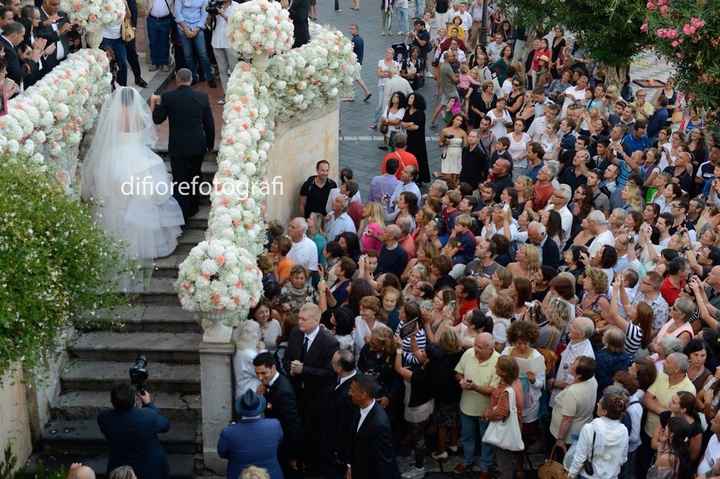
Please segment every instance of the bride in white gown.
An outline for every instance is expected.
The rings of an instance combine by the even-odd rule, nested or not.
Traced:
[[[102,109],[94,138],[82,167],[82,197],[94,201],[96,220],[114,238],[123,241],[128,258],[142,262],[169,255],[175,250],[184,220],[181,209],[172,195],[172,185],[163,160],[150,149],[157,138],[150,111],[140,94],[132,88],[120,87],[106,101]]]

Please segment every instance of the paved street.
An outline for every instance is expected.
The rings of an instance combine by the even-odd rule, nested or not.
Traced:
[[[361,36],[365,42],[365,51],[362,74],[364,80],[373,95],[367,104],[362,101],[363,93],[358,86],[355,90],[355,102],[341,102],[341,114],[340,167],[351,167],[355,173],[363,198],[367,197],[371,178],[379,173],[379,165],[385,153],[377,148],[382,142],[382,136],[377,132],[368,128],[372,120],[377,103],[377,78],[375,74],[378,61],[383,57],[384,51],[390,44],[402,42],[402,37],[395,35],[391,37],[381,35],[381,17],[380,2],[376,0],[371,1],[361,0],[360,11],[350,10],[351,0],[340,0],[341,13],[337,14],[333,10],[333,2],[329,0],[319,0],[318,5],[320,23],[333,26],[349,36],[349,27],[353,22],[358,24]],[[426,136],[437,136],[437,131],[430,131],[430,118],[434,104],[434,96],[435,82],[431,79],[426,79],[425,85],[420,91],[428,103]],[[439,169],[440,161],[437,140],[428,140],[428,154],[431,172]],[[394,24],[393,31],[397,32],[399,28]],[[409,11],[415,10],[412,3]]]

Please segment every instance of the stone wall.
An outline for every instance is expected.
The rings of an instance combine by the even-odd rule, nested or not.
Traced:
[[[266,221],[277,220],[286,226],[290,218],[299,215],[299,190],[308,176],[315,174],[315,163],[323,158],[330,162],[330,176],[337,181],[339,174],[339,108],[337,102],[332,102],[323,108],[310,111],[288,123],[278,123],[275,130],[275,139],[269,153],[268,173],[269,193],[267,204]],[[282,182],[282,191],[272,183],[275,177]]]
[[[23,377],[21,368],[14,368],[5,374],[0,380],[0,454],[10,443],[19,465],[23,465],[32,452],[32,443],[31,422],[28,407],[28,397],[26,387],[22,381]]]

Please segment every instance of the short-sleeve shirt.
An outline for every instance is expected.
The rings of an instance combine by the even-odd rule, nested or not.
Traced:
[[[475,355],[475,349],[470,347],[462,356],[455,368],[455,372],[470,380],[477,385],[496,385],[499,381],[495,373],[495,368],[499,355],[495,350],[485,362],[480,363]],[[490,397],[471,390],[463,390],[460,402],[460,409],[463,414],[477,417],[483,415],[490,403]]]
[[[564,416],[574,417],[569,431],[565,439],[566,443],[572,442],[572,438],[578,436],[583,426],[592,421],[596,403],[598,385],[594,376],[588,380],[572,384],[568,386],[558,394],[555,400],[550,428],[550,432],[556,439],[559,432],[560,425]]]
[[[441,64],[440,69],[440,78],[441,92],[446,98],[459,97],[454,79],[454,71],[449,63],[446,62]]]
[[[669,408],[672,396],[678,392],[686,391],[696,395],[696,388],[687,376],[679,383],[673,386],[669,386],[669,377],[664,373],[659,373],[654,383],[649,387],[647,392],[653,394],[663,408]],[[645,433],[652,437],[659,424],[659,415],[648,410],[645,428]]]
[[[364,55],[364,40],[358,35],[354,35],[351,40],[353,47],[353,52],[356,56],[359,64],[362,64]]]
[[[317,212],[324,216],[327,214],[326,207],[328,198],[331,190],[337,187],[337,184],[333,180],[328,178],[322,188],[317,186],[315,182],[316,175],[313,175],[307,179],[300,189],[300,196],[306,196],[305,210],[303,213],[305,218],[309,217],[311,213]]]

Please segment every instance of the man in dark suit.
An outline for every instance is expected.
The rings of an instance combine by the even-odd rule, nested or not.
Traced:
[[[25,27],[19,22],[11,21],[2,30],[2,34],[0,37],[0,42],[4,49],[7,68],[7,77],[14,81],[20,88],[23,80],[23,73],[22,64],[16,47],[24,40]]]
[[[267,401],[267,408],[265,412],[265,417],[279,419],[284,435],[278,451],[278,458],[285,477],[293,477],[298,475],[297,468],[297,462],[299,458],[303,440],[302,433],[301,420],[298,410],[295,392],[288,378],[278,372],[274,356],[270,353],[264,352],[257,355],[253,361],[255,368],[256,375],[261,382],[258,392],[263,393]]]
[[[148,392],[137,393],[134,387],[129,384],[121,384],[114,387],[111,392],[111,399],[113,410],[102,412],[97,419],[100,429],[108,442],[110,450],[107,473],[120,466],[127,465],[132,467],[138,479],[167,479],[169,475],[169,464],[165,453],[157,434],[166,432],[171,428],[168,419],[160,415]],[[135,408],[136,396],[143,403],[143,408]]]
[[[284,367],[290,374],[290,378],[299,400],[305,440],[303,457],[307,470],[311,472],[319,472],[323,425],[326,420],[326,404],[335,383],[335,375],[331,363],[334,354],[338,349],[338,342],[332,334],[320,326],[321,312],[319,307],[312,303],[306,303],[298,312],[298,325],[289,335],[287,351],[284,360]]]
[[[50,71],[61,61],[66,58],[70,51],[70,47],[67,34],[72,28],[72,26],[66,13],[59,10],[60,4],[60,0],[44,0],[40,8],[41,20],[40,24],[38,28],[37,37],[47,38],[47,47],[55,45],[54,51],[42,58],[45,73]]]
[[[177,89],[160,95],[153,95],[150,100],[150,106],[153,113],[153,121],[159,125],[169,118],[169,138],[168,151],[171,163],[174,189],[173,195],[181,207],[186,222],[199,210],[199,181],[202,163],[207,152],[213,149],[215,140],[214,123],[208,95],[191,89],[192,73],[187,69],[179,69],[176,74]]]
[[[542,256],[542,265],[551,267],[557,269],[560,264],[560,255],[558,246],[553,239],[547,237],[546,229],[540,222],[531,222],[528,226],[528,240],[540,248]]]
[[[352,455],[352,428],[357,410],[350,397],[350,384],[357,373],[355,366],[356,362],[353,353],[348,350],[339,350],[333,355],[332,366],[337,376],[337,382],[332,392],[327,406],[326,423],[327,434],[326,449],[323,459],[324,475],[326,479],[336,479],[345,477],[346,465],[350,463]]]
[[[376,382],[372,377],[364,375],[357,375],[353,378],[350,388],[350,393],[353,404],[360,409],[356,414],[352,430],[353,435],[350,474],[350,479],[398,479],[400,475],[393,448],[392,435],[390,421],[384,409],[374,399],[378,386]]]

